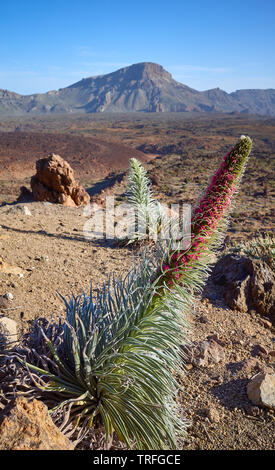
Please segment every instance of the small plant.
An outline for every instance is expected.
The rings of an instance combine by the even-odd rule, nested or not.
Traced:
[[[161,206],[154,198],[151,188],[151,184],[146,171],[138,160],[133,157],[130,161],[130,168],[128,178],[128,184],[126,192],[127,200],[134,210],[133,217],[131,221],[131,236],[129,237],[128,244],[136,243],[149,238],[156,238],[161,229],[161,224],[164,223],[164,215],[162,212]]]
[[[66,307],[66,321],[58,327],[54,342],[43,332],[50,354],[41,356],[42,368],[29,362],[25,365],[33,371],[33,380],[44,393],[51,393],[56,406],[52,406],[52,413],[62,410],[67,422],[86,429],[99,423],[104,425],[107,442],[114,432],[129,448],[146,449],[175,449],[178,445],[178,437],[185,432],[186,424],[175,401],[180,388],[176,378],[182,367],[182,345],[187,343],[185,312],[190,308],[196,291],[201,288],[209,271],[213,252],[222,240],[232,199],[238,188],[252,145],[249,137],[242,137],[232,150],[227,154],[192,216],[192,237],[190,246],[172,250],[170,241],[158,242],[154,255],[144,254],[138,265],[132,269],[124,279],[109,279],[94,298],[92,290],[88,296],[73,297],[68,301],[64,299]],[[151,196],[144,187],[144,198]],[[141,170],[137,165],[137,174]]]
[[[231,253],[235,253],[252,258],[261,260],[268,264],[273,271],[275,271],[275,238],[274,234],[264,233],[266,234],[259,234],[254,237],[250,240],[237,244],[236,242],[232,247],[228,247],[226,251]]]

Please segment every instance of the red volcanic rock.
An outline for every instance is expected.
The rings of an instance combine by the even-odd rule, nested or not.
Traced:
[[[35,200],[40,201],[45,201],[62,204],[68,206],[75,206],[86,205],[90,203],[90,197],[83,187],[82,188],[74,178],[74,173],[70,165],[58,155],[52,154],[47,157],[41,159],[36,162],[37,173],[31,179],[31,186],[33,194]]]
[[[4,418],[0,426],[0,450],[74,450],[74,446],[59,430],[53,422],[48,412],[46,405],[35,399],[29,402],[25,397],[20,397],[15,400],[13,407],[9,411],[7,408],[7,414]]]

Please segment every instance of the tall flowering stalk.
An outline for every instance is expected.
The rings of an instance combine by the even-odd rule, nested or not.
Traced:
[[[158,271],[158,279],[157,284],[159,288],[159,293],[162,292],[164,286],[187,285],[193,282],[199,285],[204,281],[197,275],[198,271],[203,271],[207,270],[207,265],[211,259],[211,255],[221,239],[227,224],[227,218],[233,197],[236,193],[253,145],[250,137],[242,136],[237,144],[224,157],[220,166],[214,175],[204,195],[193,212],[191,223],[191,243],[183,240],[183,249],[169,250],[168,255],[164,258]],[[184,247],[184,243],[189,246]]]

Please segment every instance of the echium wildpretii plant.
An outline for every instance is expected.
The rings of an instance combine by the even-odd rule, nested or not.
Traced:
[[[100,423],[104,425],[107,441],[114,432],[129,448],[146,449],[172,449],[178,446],[178,438],[187,427],[175,401],[180,388],[176,378],[182,367],[182,345],[189,341],[185,336],[186,326],[185,313],[192,303],[194,293],[203,285],[211,262],[211,254],[220,242],[233,196],[237,189],[252,147],[251,139],[243,136],[232,150],[227,154],[192,216],[192,234],[190,246],[181,245],[179,249],[171,249],[171,245],[159,242],[156,256],[146,254],[124,279],[109,279],[94,299],[92,290],[88,296],[72,297],[70,301],[66,301],[66,320],[61,327],[62,333],[56,347],[46,338],[50,353],[48,357],[41,357],[43,368],[28,362],[27,367],[33,371],[33,379],[44,393],[52,393],[55,404],[51,411],[63,410],[66,421],[86,428]]]
[[[145,169],[137,159],[131,157],[130,162],[130,167],[128,177],[128,182],[126,192],[127,201],[130,205],[133,211],[130,223],[130,233],[128,238],[128,244],[150,239],[156,239],[161,228],[164,223],[165,214],[162,211],[160,203],[154,199],[150,180]]]
[[[234,195],[237,191],[240,182],[249,156],[252,148],[252,143],[250,137],[242,136],[239,142],[234,146],[232,150],[225,155],[221,164],[217,171],[214,175],[205,193],[201,199],[198,206],[194,209],[191,221],[191,244],[186,240],[181,240],[181,248],[174,250],[169,250],[159,269],[157,276],[159,278],[158,285],[161,292],[163,286],[186,285],[192,288],[203,284],[214,250],[218,247],[223,238],[224,233],[228,223],[228,218]],[[183,246],[186,242],[186,248]]]

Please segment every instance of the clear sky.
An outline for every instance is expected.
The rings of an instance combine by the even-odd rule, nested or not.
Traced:
[[[112,72],[124,66],[146,61],[159,63],[179,81],[198,90],[202,90],[219,87],[228,92],[246,88],[275,88],[275,0],[157,0],[53,0],[12,0],[0,2],[0,88],[24,94],[43,92],[67,86],[85,77]]]

